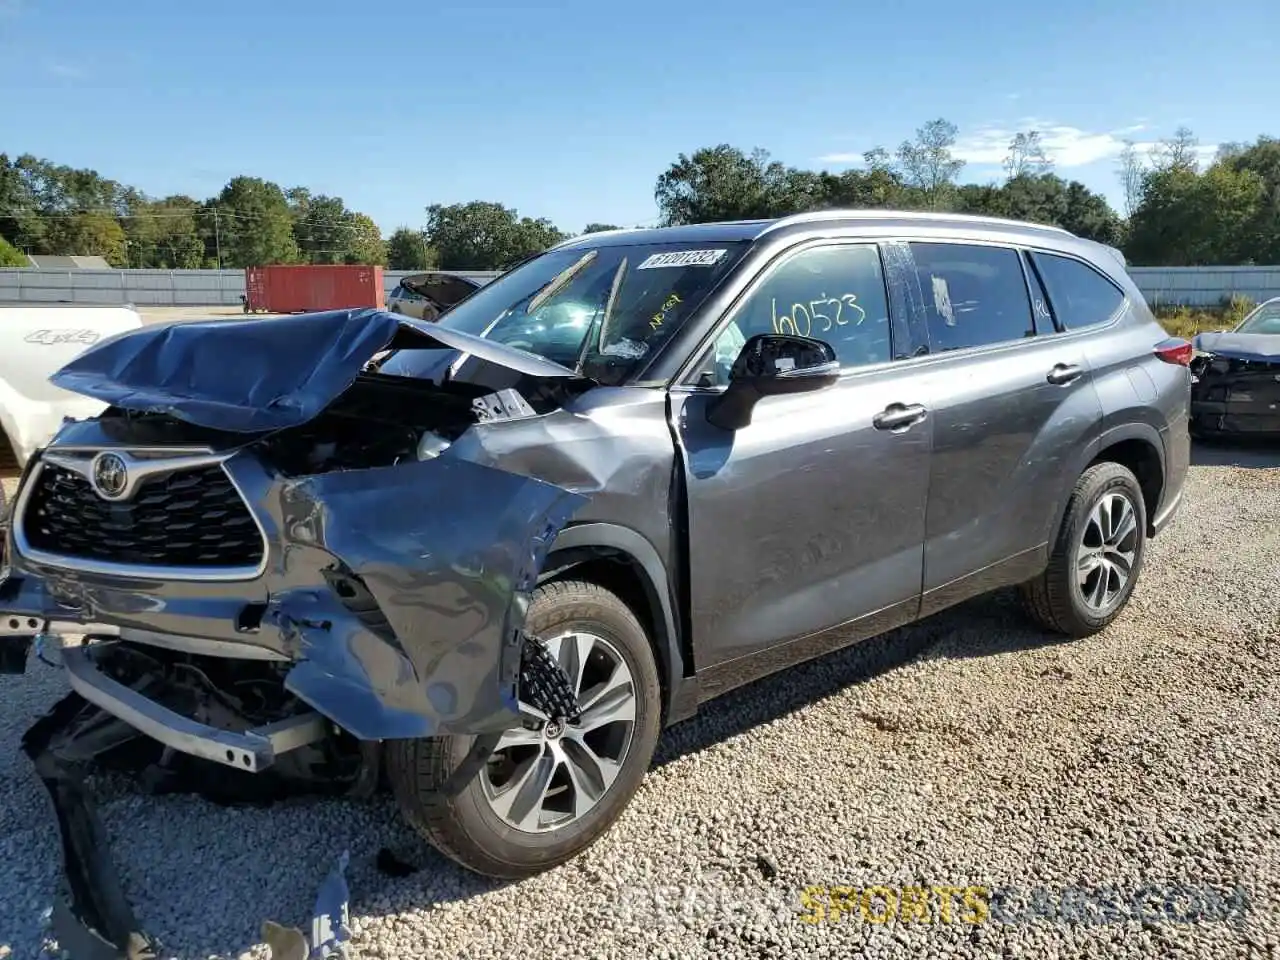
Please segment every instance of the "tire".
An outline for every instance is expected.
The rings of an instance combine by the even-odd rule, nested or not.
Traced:
[[[629,669],[634,700],[634,717],[618,774],[589,809],[575,821],[536,833],[517,828],[500,816],[492,798],[491,763],[498,762],[499,754],[491,751],[494,739],[460,735],[388,742],[385,756],[388,779],[404,818],[439,851],[473,872],[500,879],[520,879],[560,865],[582,852],[608,830],[637,791],[646,773],[660,732],[660,683],[650,642],[634,613],[617,596],[592,582],[560,581],[543,585],[535,591],[526,620],[527,632],[550,641],[569,632],[589,633],[604,641],[607,652],[593,642],[591,657],[612,656]],[[567,724],[563,740],[569,748],[570,728]],[[557,764],[557,776],[569,772]],[[618,723],[602,730],[626,728]],[[585,685],[590,669],[581,671]],[[526,751],[540,751],[546,747],[528,747]],[[445,786],[461,780],[462,786]]]
[[[1133,473],[1120,463],[1104,462],[1093,465],[1082,474],[1075,484],[1046,569],[1040,576],[1022,585],[1020,591],[1024,605],[1030,616],[1046,629],[1075,638],[1090,636],[1105,628],[1123,611],[1139,578],[1146,549],[1147,515],[1141,489]],[[1078,570],[1086,539],[1093,544],[1098,528],[1090,521],[1095,509],[1106,498],[1112,504],[1116,495],[1124,498],[1132,509],[1135,527],[1131,539],[1126,538],[1123,545],[1132,547],[1132,559],[1127,579],[1119,590],[1101,608],[1089,602],[1085,592],[1097,584],[1093,573],[1082,587]]]

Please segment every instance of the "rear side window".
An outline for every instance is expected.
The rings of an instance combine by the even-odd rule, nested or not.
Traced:
[[[1015,249],[980,245],[914,242],[910,244],[925,305],[932,351],[937,352],[1004,343],[1035,335],[1036,330],[1020,257]]]
[[[1046,288],[1055,317],[1064,329],[1071,330],[1106,323],[1118,313],[1125,303],[1125,295],[1118,287],[1092,268],[1077,260],[1051,254],[1033,252],[1031,259]]]

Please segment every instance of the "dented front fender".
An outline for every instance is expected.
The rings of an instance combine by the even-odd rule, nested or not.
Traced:
[[[520,657],[519,642],[529,596],[551,542],[586,498],[553,485],[465,461],[439,459],[375,470],[334,473],[283,483],[276,492],[282,547],[279,576],[284,582],[312,579],[317,570],[327,575],[328,589],[340,593],[351,579],[368,591],[386,624],[369,617],[336,625],[317,620],[310,601],[314,587],[279,593],[270,607],[284,639],[297,649],[298,661],[285,680],[288,689],[356,736],[367,739],[426,736],[441,732],[491,732],[509,728],[517,720],[515,689]]]

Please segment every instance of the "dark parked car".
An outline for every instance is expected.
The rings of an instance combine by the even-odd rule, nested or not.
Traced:
[[[13,518],[11,576],[0,588],[0,610],[90,638],[61,652],[74,691],[172,750],[236,768],[351,777],[381,761],[406,817],[451,858],[487,875],[521,877],[570,859],[608,828],[640,785],[662,726],[693,715],[701,702],[793,663],[889,630],[998,587],[1019,586],[1032,616],[1048,630],[1082,638],[1110,624],[1134,591],[1147,545],[1178,509],[1188,464],[1189,342],[1168,339],[1112,250],[1051,227],[947,215],[834,212],[592,236],[567,241],[481,288],[434,325],[371,310],[146,329],[87,351],[53,380],[112,405],[101,418],[68,425],[26,471]]]
[[[1262,303],[1249,313],[1234,330],[1199,334],[1193,342],[1198,353],[1191,362],[1193,380],[1191,403],[1192,432],[1198,436],[1280,437],[1280,297]]]

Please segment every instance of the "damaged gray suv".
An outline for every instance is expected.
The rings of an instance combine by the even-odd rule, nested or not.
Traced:
[[[1189,346],[1158,326],[1114,250],[1049,227],[960,216],[839,211],[760,221],[593,234],[560,244],[480,288],[432,324],[373,310],[143,328],[93,347],[57,374],[54,383],[111,405],[100,418],[68,424],[27,467],[12,514],[0,617],[15,670],[34,639],[59,655],[79,702],[166,749],[157,764],[188,756],[254,774],[376,782],[384,773],[407,819],[449,857],[482,874],[519,878],[572,858],[606,830],[639,787],[662,727],[693,715],[701,702],[789,665],[911,622],[996,587],[1019,586],[1032,616],[1048,630],[1082,638],[1118,616],[1138,582],[1146,546],[1177,510],[1188,465]]]

